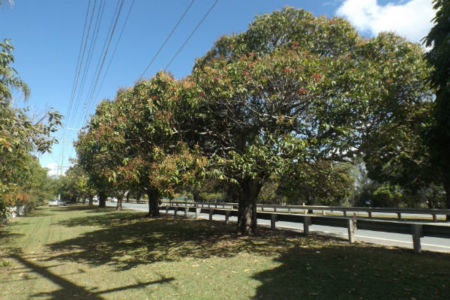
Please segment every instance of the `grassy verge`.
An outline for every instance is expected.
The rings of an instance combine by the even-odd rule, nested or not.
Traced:
[[[109,209],[87,209],[80,207],[38,209],[35,215],[21,219],[0,230],[0,299],[27,299],[31,298],[62,299],[292,299],[450,299],[450,255],[433,253],[415,254],[408,250],[381,247],[365,244],[350,245],[345,242],[328,238],[314,236],[306,238],[290,233],[280,233],[273,234],[268,231],[257,237],[239,237],[234,234],[234,227],[214,222],[165,217],[153,219],[145,218],[143,214],[129,211],[119,212]]]

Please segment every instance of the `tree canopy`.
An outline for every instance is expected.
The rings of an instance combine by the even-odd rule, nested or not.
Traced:
[[[348,197],[352,190],[351,163],[363,160],[370,177],[385,182],[390,186],[409,188],[423,187],[432,182],[429,155],[421,140],[428,126],[433,103],[433,91],[427,80],[431,70],[419,45],[411,43],[391,33],[383,33],[374,38],[363,39],[345,19],[316,17],[304,10],[287,8],[257,17],[243,33],[221,37],[207,54],[197,60],[190,76],[178,81],[163,71],[148,80],[142,80],[133,87],[119,92],[114,100],[102,102],[77,143],[79,162],[98,187],[104,186],[111,190],[138,188],[149,195],[149,214],[158,215],[158,203],[161,196],[171,196],[178,186],[192,187],[206,176],[222,183],[236,196],[239,203],[238,232],[251,235],[256,229],[256,203],[264,184],[279,180],[278,191],[294,194],[292,189],[299,189],[298,199],[309,201],[334,201],[338,198]]]
[[[434,70],[430,75],[430,80],[432,84],[436,89],[436,98],[433,113],[433,122],[429,131],[426,136],[427,144],[430,150],[434,174],[443,184],[446,191],[447,199],[447,207],[450,208],[450,109],[450,59],[449,55],[450,51],[450,5],[449,1],[443,0],[434,0],[434,7],[437,12],[434,20],[435,24],[425,39],[427,46],[433,48],[425,55],[429,62],[434,66]]]

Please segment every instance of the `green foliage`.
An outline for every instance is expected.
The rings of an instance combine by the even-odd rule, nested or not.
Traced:
[[[436,89],[436,97],[433,114],[433,123],[429,131],[426,135],[427,144],[430,150],[433,168],[435,176],[442,182],[446,191],[447,203],[447,207],[450,208],[450,157],[448,153],[450,152],[450,58],[448,54],[450,51],[450,3],[446,0],[434,0],[434,7],[437,11],[436,16],[434,19],[435,24],[428,35],[425,39],[427,45],[433,48],[425,55],[429,62],[434,66],[434,70],[431,74],[430,78],[431,82]]]
[[[354,181],[350,174],[351,165],[347,163],[335,163],[324,160],[313,163],[306,164],[302,163],[293,164],[290,170],[284,174],[280,179],[280,183],[278,189],[278,194],[286,196],[286,202],[292,204],[323,205],[337,205],[341,204],[348,199],[354,187],[353,186]]]
[[[15,108],[11,105],[12,95],[11,89],[21,90],[26,98],[29,94],[29,88],[17,75],[16,71],[11,65],[14,61],[12,45],[6,40],[0,43],[0,210],[4,210],[9,205],[19,202],[38,202],[45,198],[46,192],[45,184],[47,180],[46,171],[42,169],[32,153],[37,151],[42,153],[48,151],[56,140],[50,136],[60,124],[61,115],[56,112],[50,112],[39,121],[35,122],[27,116],[26,110]]]
[[[137,189],[151,195],[156,205],[162,195],[172,197],[177,186],[192,184],[194,178],[201,175],[201,170],[206,164],[205,160],[200,156],[196,150],[183,143],[184,125],[191,116],[185,111],[193,108],[190,99],[195,92],[188,80],[178,82],[169,74],[161,72],[148,81],[140,81],[132,88],[118,92],[117,97],[112,101],[104,101],[98,106],[97,110],[85,132],[81,134],[76,144],[79,162],[87,174],[92,185],[99,191],[106,193],[123,192],[130,189]],[[153,213],[158,214],[156,209],[152,208]]]
[[[384,33],[373,39],[362,39],[346,21],[338,18],[330,19],[313,17],[309,12],[286,8],[257,18],[245,33],[222,37],[206,55],[197,61],[193,71],[193,78],[201,89],[199,106],[202,112],[196,132],[203,134],[198,140],[203,150],[212,160],[218,176],[233,184],[243,197],[248,199],[246,192],[248,183],[252,181],[254,191],[258,191],[272,175],[289,174],[288,178],[302,178],[301,195],[316,194],[319,202],[333,203],[348,197],[351,184],[346,170],[333,172],[326,192],[319,190],[331,165],[352,160],[357,155],[362,155],[369,171],[369,176],[387,179],[397,184],[410,182],[417,186],[430,181],[428,174],[418,176],[417,169],[423,170],[426,159],[420,137],[427,125],[432,99],[432,91],[426,81],[430,68],[425,62],[419,45],[409,43],[396,35]],[[327,168],[313,168],[325,163]],[[304,196],[310,204],[312,196]],[[250,203],[256,201],[254,192]],[[410,181],[412,175],[419,178]],[[332,189],[336,185],[344,189]]]

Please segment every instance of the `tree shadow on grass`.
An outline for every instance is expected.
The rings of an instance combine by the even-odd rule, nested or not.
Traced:
[[[101,208],[96,205],[94,206],[83,205],[75,204],[69,204],[71,205],[63,206],[57,206],[50,208],[54,211],[79,211],[98,212],[105,212],[116,211],[116,208],[112,207],[103,207]]]
[[[48,261],[53,259],[91,264],[96,266],[103,265],[111,265],[118,271],[130,269],[139,265],[162,261],[178,261],[186,257],[198,258],[202,259],[210,257],[230,257],[244,251],[264,255],[273,255],[274,249],[288,246],[291,241],[279,236],[269,234],[264,237],[238,237],[235,233],[235,226],[216,222],[178,218],[159,218],[149,219],[140,214],[132,213],[113,213],[66,220],[59,223],[66,226],[93,225],[103,227],[100,229],[87,232],[75,238],[47,245],[51,251]]]
[[[26,215],[20,217],[23,218],[28,218],[41,217],[48,216],[52,215],[48,212],[47,208],[43,207],[37,207],[33,209],[32,210],[32,211],[27,213]]]
[[[411,250],[399,249],[390,249],[366,244],[354,245],[337,244],[324,246],[318,245],[314,246],[314,242],[309,242],[313,245],[294,247],[283,253],[275,260],[281,266],[255,274],[253,278],[261,282],[254,299],[450,299],[450,254],[429,253],[415,254]]]
[[[12,233],[5,229],[0,228],[0,245],[5,245],[11,240],[25,235],[22,234],[14,233]]]
[[[59,225],[63,225],[68,227],[81,226],[97,226],[104,227],[119,226],[127,223],[131,223],[136,222],[142,220],[147,220],[145,213],[141,213],[125,211],[108,210],[100,209],[92,209],[87,212],[92,215],[80,217],[76,217],[64,220],[58,222]]]
[[[7,245],[8,245],[11,240],[24,236],[24,234],[15,233],[11,232],[10,227],[9,229],[6,225],[5,227],[0,227],[0,246]],[[17,223],[13,223],[8,225],[9,226],[17,226],[13,224],[18,224]]]
[[[50,292],[43,292],[32,295],[31,297],[43,297],[46,299],[92,299],[96,300],[101,299],[105,299],[100,295],[131,289],[142,288],[149,285],[170,283],[175,278],[166,278],[162,277],[160,280],[144,282],[139,282],[135,284],[107,289],[108,290],[98,290],[94,288],[89,289],[79,285],[49,270],[50,266],[42,266],[35,263],[30,260],[23,254],[19,251],[9,253],[9,257],[15,260],[30,271],[52,282],[60,288]]]
[[[217,222],[167,217],[151,219],[144,218],[142,214],[122,212],[121,213],[101,214],[78,218],[73,218],[59,223],[65,226],[83,226],[87,224],[101,228],[85,233],[79,237],[47,245],[53,251],[49,260],[72,261],[94,265],[111,265],[116,271],[126,270],[142,264],[147,264],[162,261],[178,261],[184,258],[206,259],[212,257],[232,257],[242,252],[256,255],[272,257],[279,266],[256,274],[252,277],[262,283],[256,293],[255,299],[307,299],[311,298],[328,299],[373,299],[378,298],[403,299],[420,298],[429,299],[450,299],[450,286],[449,282],[450,254],[428,253],[416,254],[409,250],[394,248],[386,248],[363,243],[351,245],[344,241],[321,236],[302,237],[292,232],[277,232],[261,229],[261,235],[254,237],[240,237],[235,234],[235,226]]]

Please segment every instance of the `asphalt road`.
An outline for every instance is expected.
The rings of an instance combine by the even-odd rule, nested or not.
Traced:
[[[357,241],[367,242],[382,245],[413,249],[412,239],[412,235],[407,234],[391,233],[367,230],[357,230],[355,236]],[[429,237],[422,237],[421,242],[422,250],[428,251],[445,252],[450,253],[450,239]],[[347,228],[317,225],[310,225],[309,229],[311,233],[332,236],[339,238],[349,239],[348,238]],[[288,229],[303,232],[303,223],[284,222],[280,221],[276,223],[277,228]],[[148,204],[123,203],[123,207],[126,208],[139,211],[148,211]],[[270,220],[264,220],[258,219],[258,226],[270,226]],[[213,215],[213,220],[223,221],[225,217],[221,215]],[[200,219],[208,219],[209,215],[204,213],[200,214]],[[230,222],[237,222],[237,217],[230,217]],[[116,203],[112,202],[107,202],[107,206],[116,206]],[[195,213],[188,213],[188,217],[195,217]],[[159,211],[164,214],[166,211],[164,210]],[[169,210],[169,214],[173,214],[173,211]],[[177,213],[181,215],[180,216],[185,214],[181,212]]]

